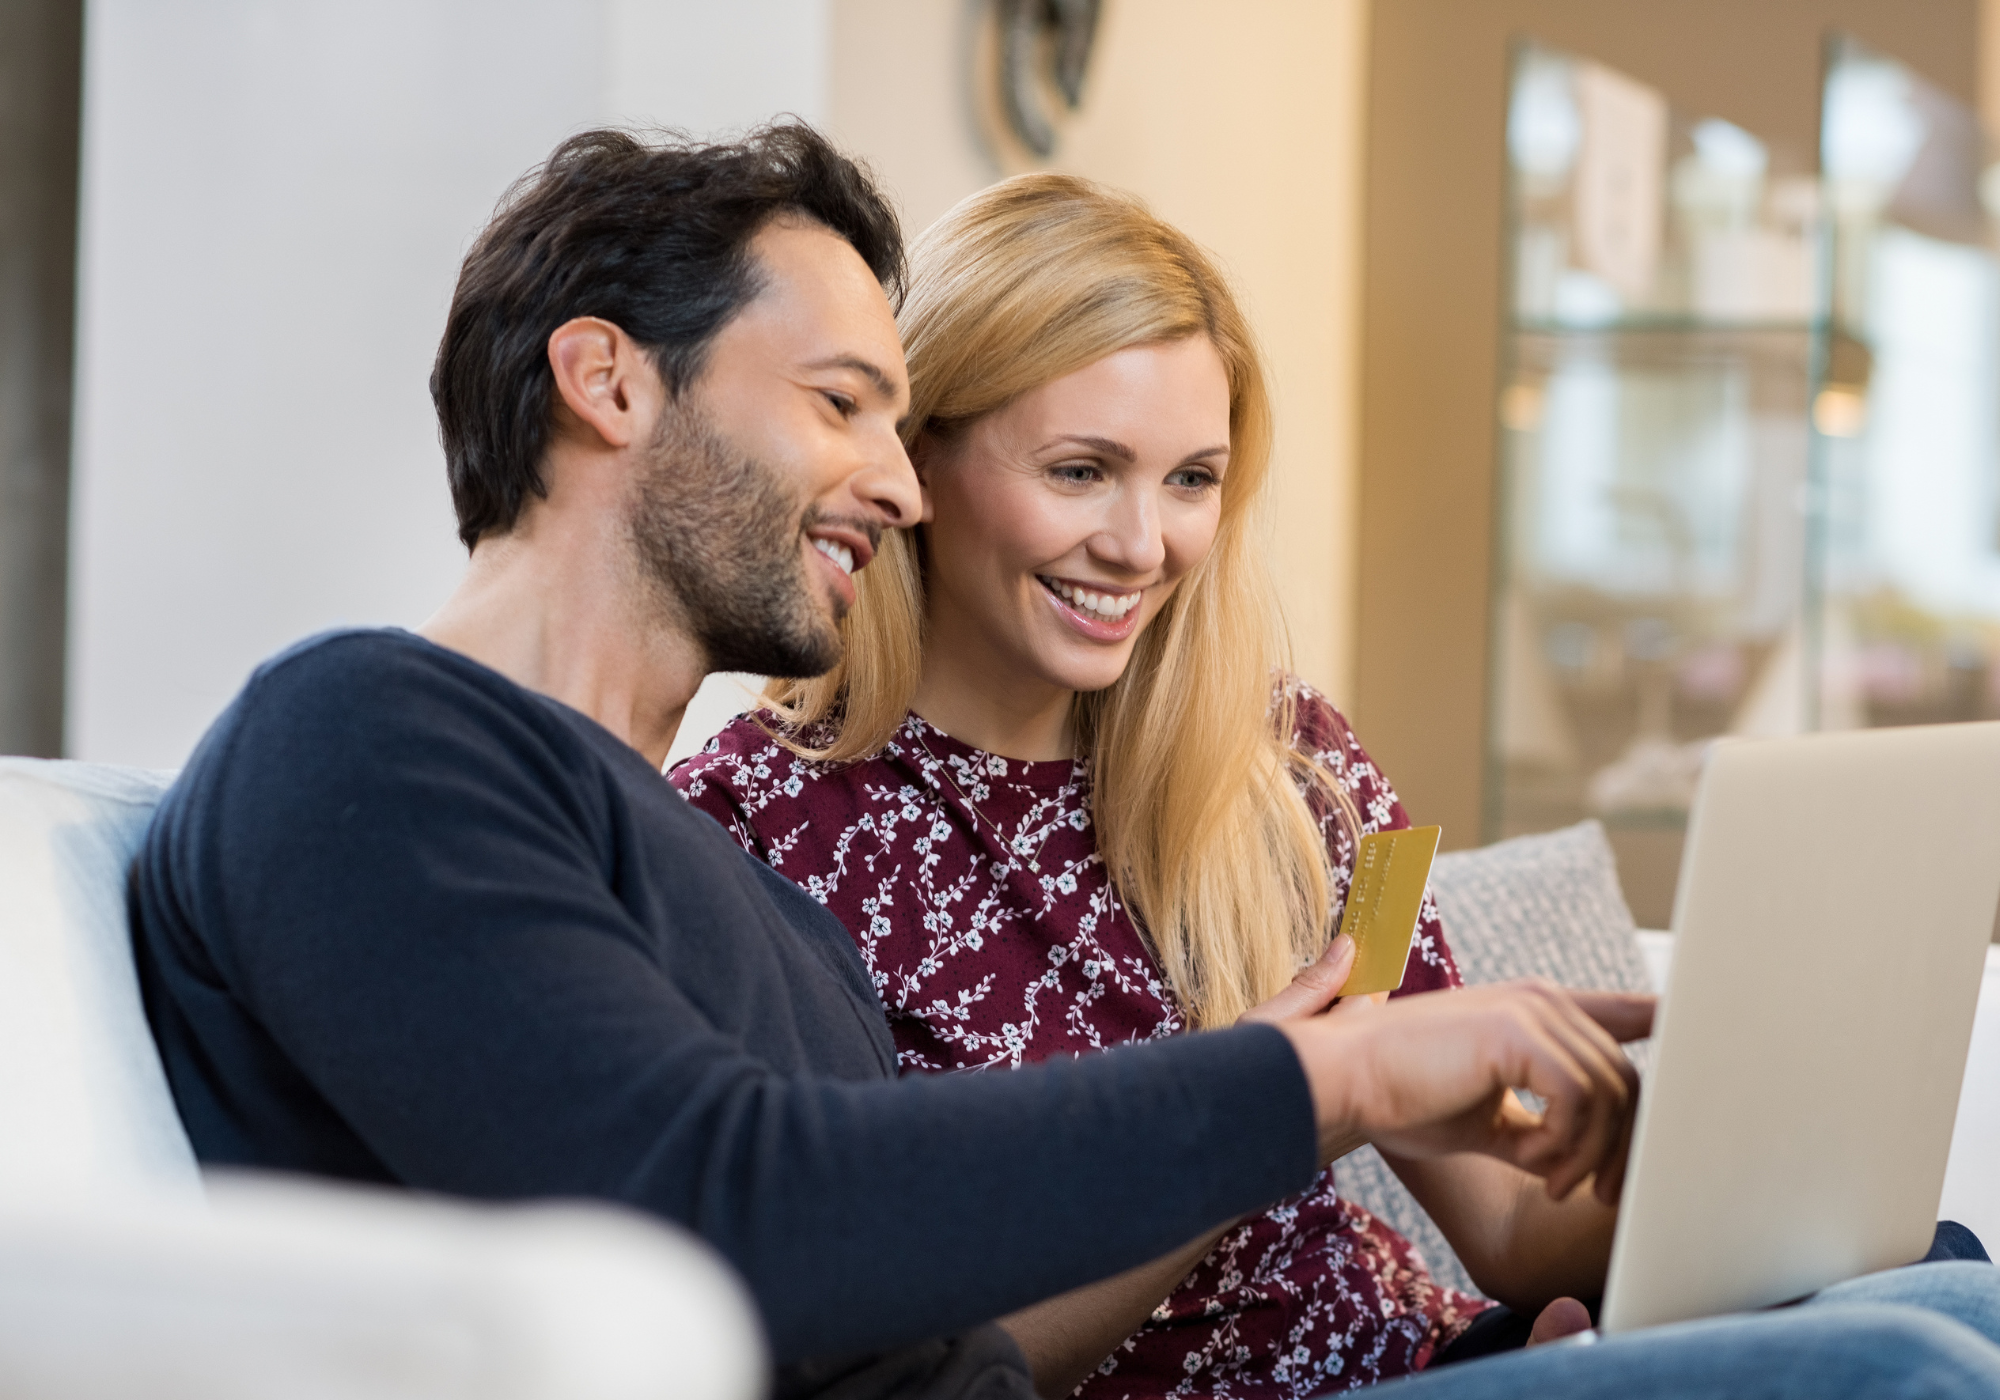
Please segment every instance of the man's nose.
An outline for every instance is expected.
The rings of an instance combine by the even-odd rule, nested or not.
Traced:
[[[885,443],[871,452],[867,462],[854,480],[852,490],[861,503],[879,513],[884,525],[890,527],[906,527],[916,524],[921,514],[921,492],[910,459],[899,438],[891,432]]]

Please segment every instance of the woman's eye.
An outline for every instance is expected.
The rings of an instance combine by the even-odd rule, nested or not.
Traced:
[[[830,391],[823,391],[823,395],[839,414],[844,419],[852,416],[856,407],[854,400],[844,395]]]
[[[1207,490],[1219,484],[1218,477],[1207,468],[1184,468],[1170,474],[1167,480],[1169,485],[1178,489],[1201,492]]]
[[[1093,463],[1061,463],[1050,468],[1050,473],[1057,480],[1065,483],[1086,484],[1102,479],[1102,471]]]

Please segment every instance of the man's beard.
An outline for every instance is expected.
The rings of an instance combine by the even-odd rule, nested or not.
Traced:
[[[709,670],[748,672],[772,677],[803,678],[824,674],[841,658],[842,644],[838,631],[817,606],[802,551],[804,532],[822,517],[817,507],[801,509],[779,470],[739,450],[690,405],[669,403],[628,505],[626,525],[642,575],[705,651]],[[846,611],[843,600],[832,600],[836,619]]]

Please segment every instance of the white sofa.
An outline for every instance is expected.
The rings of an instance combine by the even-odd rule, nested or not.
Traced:
[[[694,1236],[631,1213],[585,1205],[492,1210],[300,1181],[202,1178],[174,1108],[143,1014],[130,952],[124,898],[126,868],[169,775],[70,763],[0,758],[0,1395],[10,1400],[110,1400],[138,1395],[233,1400],[292,1394],[330,1400],[410,1400],[477,1395],[502,1400],[631,1400],[668,1395],[696,1400],[749,1400],[765,1390],[767,1364],[755,1309],[733,1273]]]

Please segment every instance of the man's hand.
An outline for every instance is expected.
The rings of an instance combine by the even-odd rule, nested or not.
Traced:
[[[1406,997],[1356,1015],[1296,1016],[1276,1022],[1295,1045],[1312,1090],[1324,1161],[1351,1147],[1356,1134],[1407,1158],[1425,1159],[1465,1151],[1484,1152],[1544,1178],[1549,1196],[1560,1200],[1593,1175],[1596,1193],[1607,1205],[1616,1201],[1622,1182],[1638,1090],[1637,1075],[1617,1044],[1649,1034],[1656,999],[1650,995],[1568,991],[1543,981],[1524,981]],[[1547,1103],[1541,1115],[1530,1113],[1509,1090],[1531,1090]]]

